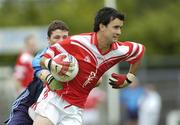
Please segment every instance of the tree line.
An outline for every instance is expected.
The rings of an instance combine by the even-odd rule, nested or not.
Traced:
[[[180,1],[176,0],[121,0],[117,0],[117,9],[123,12],[126,17],[122,34],[120,40],[125,40],[136,41],[145,44],[146,48],[147,55],[151,56],[155,55],[159,55],[176,56],[180,53],[180,30],[179,26],[180,18],[179,14],[180,10]],[[64,21],[69,25],[71,34],[75,34],[83,32],[91,32],[93,27],[93,19],[98,9],[104,6],[104,0],[25,0],[27,1],[19,0],[4,0],[0,5],[0,27],[7,27],[30,26],[45,26],[49,24],[52,20],[56,19],[60,19]]]

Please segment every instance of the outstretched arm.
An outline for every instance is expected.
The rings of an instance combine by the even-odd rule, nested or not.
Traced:
[[[62,89],[62,85],[58,82],[60,81],[55,80],[53,76],[51,74],[49,70],[45,69],[40,65],[41,57],[44,53],[46,50],[45,48],[44,50],[37,54],[34,58],[32,64],[34,69],[35,75],[43,81],[43,83],[48,83],[49,87],[51,90],[55,90]]]

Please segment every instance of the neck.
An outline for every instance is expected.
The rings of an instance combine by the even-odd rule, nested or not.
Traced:
[[[103,53],[109,50],[111,46],[110,44],[101,33],[97,33],[97,39],[98,47]]]

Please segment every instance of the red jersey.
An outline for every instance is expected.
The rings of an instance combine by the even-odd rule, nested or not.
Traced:
[[[21,82],[21,86],[23,87],[27,87],[30,82],[30,80],[31,82],[33,78],[33,74],[34,72],[32,66],[33,55],[28,52],[23,52],[22,54],[21,52],[16,61],[14,72],[14,74],[13,74],[16,79]]]
[[[48,49],[44,55],[44,56],[48,58],[52,58],[56,55],[63,52],[66,52],[74,56],[78,61],[79,67],[79,71],[77,76],[72,80],[62,85],[65,87],[61,90],[55,92],[65,100],[71,104],[83,108],[87,98],[90,92],[96,85],[96,84],[103,74],[113,66],[118,63],[123,61],[127,61],[132,64],[134,63],[141,58],[144,52],[144,46],[140,44],[128,41],[124,42],[114,42],[108,52],[102,54],[101,50],[98,47],[96,33],[92,32],[94,33],[89,33],[85,34],[77,35],[72,36],[65,40],[57,43],[52,46]]]

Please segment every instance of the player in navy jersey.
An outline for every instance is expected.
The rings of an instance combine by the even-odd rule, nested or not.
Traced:
[[[11,110],[9,118],[5,123],[8,125],[32,125],[33,123],[31,118],[29,117],[28,112],[28,108],[35,102],[36,102],[42,90],[44,85],[43,82],[47,83],[49,84],[49,88],[53,90],[56,89],[61,89],[62,85],[61,87],[60,84],[56,84],[58,83],[52,76],[49,71],[40,67],[40,59],[41,57],[47,49],[48,48],[45,48],[37,54],[33,60],[33,62],[32,64],[35,71],[34,78],[32,82],[30,82],[30,83],[26,90],[22,92],[19,96],[14,102],[12,106],[12,110]],[[55,20],[49,25],[47,34],[48,36],[48,41],[49,45],[53,45],[54,44],[58,41],[61,41],[68,37],[69,29],[67,25],[62,21],[58,20]]]
[[[98,11],[96,15],[94,25],[94,32],[71,36],[64,40],[53,45],[46,51],[41,60],[41,66],[51,71],[57,68],[60,72],[63,68],[63,59],[61,66],[57,65],[52,59],[55,55],[62,53],[68,53],[74,56],[78,61],[79,67],[79,71],[76,77],[72,80],[67,82],[61,83],[63,85],[63,89],[54,91],[52,91],[47,87],[44,88],[41,94],[33,108],[35,110],[36,114],[33,120],[34,120],[33,125],[82,125],[82,117],[85,103],[90,92],[93,88],[97,86],[97,83],[103,74],[113,66],[119,63],[119,62],[126,61],[130,63],[129,72],[126,74],[120,74],[112,73],[109,83],[113,88],[122,88],[127,86],[135,80],[137,76],[135,76],[139,66],[144,53],[144,46],[141,44],[129,41],[121,42],[118,41],[124,21],[124,15],[118,11],[112,8],[108,7],[104,7]],[[65,74],[67,72],[62,72]]]

